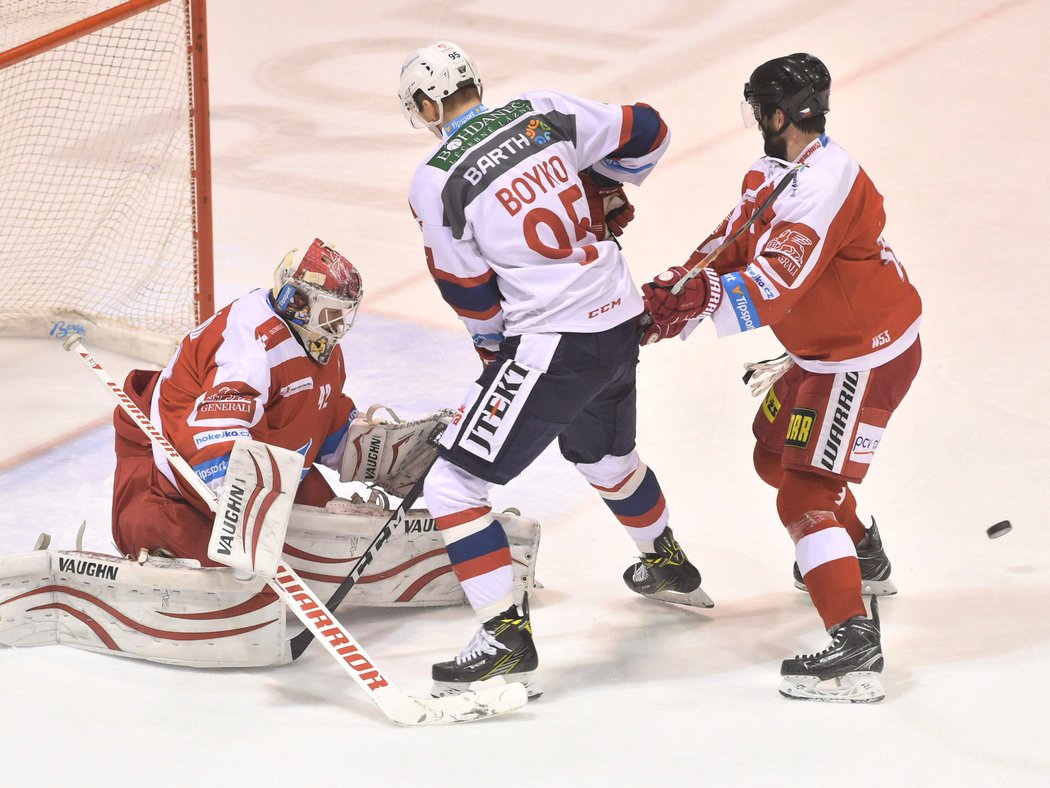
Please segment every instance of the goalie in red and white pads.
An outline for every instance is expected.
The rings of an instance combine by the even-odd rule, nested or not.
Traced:
[[[340,341],[350,329],[363,293],[361,277],[350,262],[318,238],[298,261],[291,252],[277,268],[273,289],[257,289],[234,301],[186,336],[163,372],[135,370],[126,378],[125,391],[202,480],[215,491],[222,489],[234,441],[249,438],[302,454],[305,470],[295,502],[322,506],[335,495],[314,464],[318,463],[338,469],[349,422],[357,410],[352,399],[342,393],[346,376]],[[113,537],[122,553],[136,557],[140,551],[196,559],[208,566],[207,545],[213,517],[206,503],[174,473],[165,456],[151,447],[145,436],[126,414],[118,410],[115,420],[117,464],[114,481]]]
[[[126,382],[126,394],[148,417],[152,430],[164,438],[207,486],[230,501],[229,479],[236,463],[235,445],[252,440],[303,458],[288,488],[296,503],[286,515],[285,554],[278,556],[326,598],[356,566],[363,550],[392,518],[384,496],[380,504],[339,500],[314,464],[338,470],[343,481],[361,481],[403,498],[420,481],[435,455],[434,444],[451,413],[443,411],[406,423],[386,408],[387,418],[378,418],[378,406],[360,417],[352,399],[342,393],[346,379],[340,342],[352,326],[363,292],[361,277],[349,261],[318,238],[301,258],[289,253],[276,270],[274,288],[256,290],[233,302],[188,335],[163,372],[133,371]],[[74,553],[67,559],[88,566],[104,563],[130,582],[98,586],[85,596],[73,584],[58,604],[71,608],[67,625],[78,633],[70,643],[102,644],[100,616],[142,623],[143,631],[172,632],[172,651],[161,652],[133,637],[119,652],[183,664],[259,665],[284,661],[283,624],[263,657],[257,649],[226,648],[199,658],[196,647],[178,646],[179,633],[197,635],[187,622],[247,603],[254,610],[276,606],[276,598],[259,585],[253,597],[229,596],[224,589],[230,570],[220,568],[208,550],[214,519],[209,503],[176,472],[165,453],[156,449],[131,417],[119,409],[115,418],[117,465],[114,482],[113,536],[125,559]],[[410,511],[405,528],[364,568],[349,604],[441,605],[465,601],[428,511]],[[521,588],[531,585],[539,532],[536,521],[511,515],[516,525],[511,539]],[[173,618],[167,628],[154,625],[151,612],[169,593],[203,584],[212,590],[192,608]],[[0,627],[0,642],[7,642],[7,631],[19,631],[18,640],[40,630],[12,612]],[[0,560],[0,615],[18,607],[3,589],[6,575],[23,571]],[[161,578],[141,580],[156,592],[142,596],[137,578],[159,563],[166,569]],[[43,587],[49,586],[45,557],[28,558]],[[129,598],[146,601],[125,610]],[[244,630],[236,620],[228,629]]]

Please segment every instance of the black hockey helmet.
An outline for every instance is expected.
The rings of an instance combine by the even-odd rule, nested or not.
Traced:
[[[761,107],[773,106],[782,110],[791,122],[796,123],[828,112],[831,81],[830,73],[821,60],[807,53],[798,53],[769,60],[754,70],[744,88],[745,102],[751,105],[758,119]]]

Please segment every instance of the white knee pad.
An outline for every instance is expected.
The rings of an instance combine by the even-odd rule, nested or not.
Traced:
[[[574,465],[588,483],[595,487],[609,488],[618,484],[642,465],[637,451],[633,451],[629,454],[622,456],[607,455],[595,463],[578,463]]]
[[[488,505],[488,494],[491,484],[461,469],[444,459],[439,457],[426,477],[423,494],[428,510],[436,516],[443,516],[482,506]]]

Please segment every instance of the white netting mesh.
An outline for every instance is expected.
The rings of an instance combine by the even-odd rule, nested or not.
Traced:
[[[119,5],[124,0],[4,0],[0,6],[0,51],[5,51],[54,31],[61,29]]]
[[[197,261],[195,233],[188,0],[172,0],[93,33],[0,70],[0,334],[39,335],[82,329],[88,339],[136,354],[165,356],[178,338],[197,323]],[[57,28],[120,4],[116,0],[5,2],[0,19],[0,40],[6,51]],[[147,352],[134,336],[146,336]]]

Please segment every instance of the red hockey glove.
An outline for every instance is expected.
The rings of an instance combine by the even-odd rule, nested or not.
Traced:
[[[600,240],[605,240],[610,235],[620,237],[628,224],[633,220],[635,213],[634,207],[627,198],[621,184],[588,169],[580,172],[590,215],[590,231]]]
[[[626,196],[621,186],[620,187],[603,197],[603,203],[605,211],[605,222],[612,235],[617,237],[623,234],[626,227],[633,219],[635,215],[635,209]]]
[[[639,341],[639,345],[645,345],[654,344],[664,339],[672,338],[679,335],[687,324],[685,320],[669,323],[646,322],[645,318],[652,318],[646,312],[642,317],[642,331]]]
[[[656,324],[668,324],[700,317],[706,317],[713,313],[721,301],[722,295],[722,283],[718,275],[712,269],[704,269],[695,277],[687,281],[679,294],[675,295],[672,291],[673,286],[687,275],[687,268],[675,266],[660,274],[642,288],[646,308]]]

